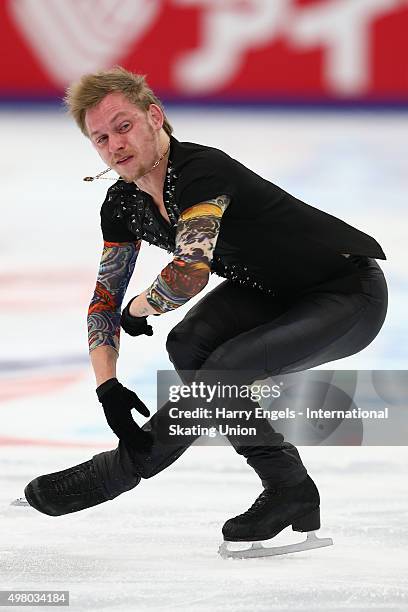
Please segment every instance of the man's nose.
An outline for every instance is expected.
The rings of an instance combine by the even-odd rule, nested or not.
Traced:
[[[124,148],[124,139],[123,135],[116,133],[109,135],[109,152],[114,153]]]

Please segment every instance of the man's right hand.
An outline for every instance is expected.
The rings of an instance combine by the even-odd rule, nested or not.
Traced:
[[[148,452],[151,448],[153,441],[151,434],[141,429],[133,419],[130,411],[134,408],[140,413],[145,416],[149,416],[150,412],[143,402],[139,399],[136,393],[126,388],[115,378],[111,378],[96,388],[98,398],[102,405],[106,419],[109,425],[118,438],[124,442],[129,450]]]
[[[149,336],[153,336],[153,330],[152,326],[147,323],[147,316],[137,317],[130,314],[130,307],[133,301],[137,296],[136,296],[130,300],[130,301],[122,312],[121,317],[121,326],[124,331],[133,337],[145,334],[145,335]]]

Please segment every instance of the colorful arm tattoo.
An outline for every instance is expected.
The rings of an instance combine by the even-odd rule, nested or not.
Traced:
[[[182,212],[178,221],[174,259],[163,270],[146,292],[146,298],[149,304],[160,314],[174,309],[182,305],[202,290],[207,283],[210,275],[210,266],[220,227],[221,218],[230,201],[229,196],[223,195],[214,199],[194,205]]]
[[[126,290],[133,272],[142,241],[121,243],[103,241],[104,245],[94,294],[89,307],[87,321],[89,350],[91,351],[100,346],[111,346],[119,353],[121,306]]]

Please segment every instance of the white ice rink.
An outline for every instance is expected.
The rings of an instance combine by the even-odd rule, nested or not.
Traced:
[[[164,610],[230,611],[329,610],[377,611],[408,610],[408,524],[407,447],[301,447],[303,461],[318,484],[322,499],[322,535],[334,537],[334,547],[268,559],[223,561],[217,554],[223,521],[248,508],[261,489],[255,475],[230,447],[196,447],[189,450],[173,467],[113,501],[76,514],[52,519],[31,509],[9,507],[10,500],[21,495],[25,484],[36,476],[76,464],[115,444],[96,397],[87,351],[86,311],[93,290],[101,249],[98,211],[109,182],[83,183],[82,177],[104,169],[89,144],[65,117],[53,112],[1,112],[0,123],[2,137],[1,170],[2,177],[0,262],[2,351],[0,357],[0,589],[69,589],[71,610],[147,611]],[[387,276],[390,297],[388,316],[380,335],[369,347],[352,357],[327,364],[326,369],[406,369],[407,225],[407,162],[406,114],[317,114],[182,110],[169,110],[176,137],[219,147],[303,200],[341,218],[377,238],[389,259],[379,263]],[[154,321],[154,337],[122,338],[119,378],[134,389],[153,410],[156,402],[156,369],[171,367],[164,350],[166,335],[194,301]],[[169,260],[168,254],[144,243],[128,296],[146,288]],[[278,543],[299,538],[289,531],[280,535]],[[213,277],[208,288],[220,282]]]

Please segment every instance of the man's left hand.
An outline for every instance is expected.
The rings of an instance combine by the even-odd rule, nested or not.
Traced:
[[[153,443],[152,437],[150,433],[142,429],[132,418],[131,411],[134,407],[141,415],[148,416],[151,414],[146,406],[140,399],[135,392],[126,388],[115,378],[111,378],[106,381],[97,387],[96,392],[99,400],[103,407],[105,417],[109,425],[118,438],[123,441],[130,452],[132,449],[144,452],[149,451]]]
[[[135,298],[131,298],[133,299],[127,304],[126,308],[122,311],[121,318],[121,326],[125,332],[132,336],[145,335],[149,336],[153,336],[153,330],[151,325],[147,324],[147,316],[137,317],[130,314],[130,306],[132,302]]]

